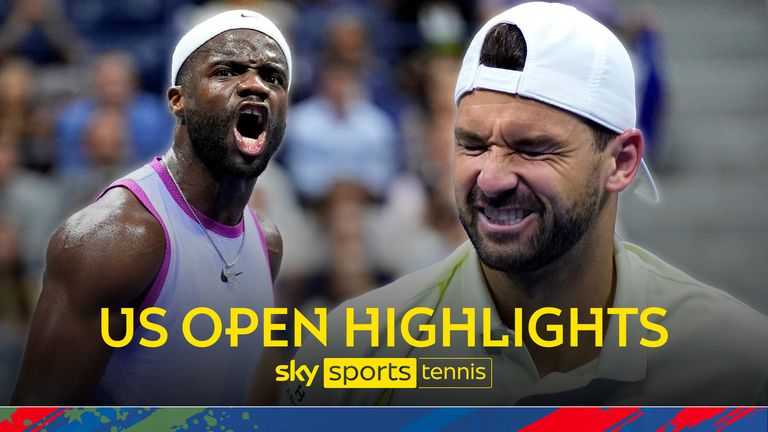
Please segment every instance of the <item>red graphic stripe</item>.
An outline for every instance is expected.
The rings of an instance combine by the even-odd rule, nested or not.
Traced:
[[[640,408],[561,408],[525,427],[520,431],[529,432],[547,432],[557,430],[567,430],[577,432],[603,432],[637,413]]]
[[[61,415],[67,410],[70,408],[62,408],[62,409],[56,412],[49,417],[45,419],[44,420],[44,421],[33,430],[30,432],[37,432],[41,431],[41,430],[55,419]]]
[[[673,432],[675,432],[698,425],[703,422],[713,418],[727,410],[727,408],[682,408],[674,418],[657,430],[660,432],[668,430],[666,426],[670,426],[674,427]]]
[[[714,424],[724,423],[717,431],[722,431],[726,426],[730,425],[743,418],[749,416],[751,416],[763,410],[762,408],[745,408],[741,409],[737,409],[732,413],[730,413],[730,417],[725,417]]]
[[[0,422],[0,429],[4,432],[23,432],[55,411],[60,408],[54,407],[21,407],[11,414],[11,419]]]
[[[629,417],[619,424],[614,427],[616,428],[611,429],[611,432],[618,432],[624,427],[628,424],[633,422],[643,415],[643,411],[639,411],[630,417]]]
[[[731,409],[724,415],[718,420],[714,423],[714,425],[729,424],[729,420],[734,417],[739,415],[743,410],[742,408],[735,408]]]

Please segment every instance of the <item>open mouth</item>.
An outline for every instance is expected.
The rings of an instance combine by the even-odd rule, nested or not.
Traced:
[[[506,209],[499,209],[491,207],[482,207],[478,210],[487,217],[491,223],[498,225],[514,225],[519,223],[534,212],[526,209],[518,209],[514,208]]]
[[[267,113],[263,107],[249,105],[241,107],[235,128],[235,132],[238,149],[245,154],[251,156],[259,156],[263,151],[265,146],[266,134],[265,130]]]

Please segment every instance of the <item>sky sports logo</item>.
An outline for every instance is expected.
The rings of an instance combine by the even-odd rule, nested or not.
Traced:
[[[488,358],[326,358],[323,362],[323,387],[328,388],[466,388],[492,388],[492,360]]]

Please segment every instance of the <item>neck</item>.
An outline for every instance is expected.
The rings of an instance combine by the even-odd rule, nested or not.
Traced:
[[[216,177],[205,167],[189,146],[183,149],[175,145],[163,156],[163,160],[168,170],[176,181],[181,192],[189,204],[209,218],[223,224],[232,226],[238,224],[242,218],[243,212],[250,198],[256,179],[244,179],[232,176]]]
[[[514,328],[515,308],[522,308],[523,328],[525,344],[541,376],[554,371],[564,372],[585,364],[598,356],[599,348],[595,346],[594,334],[587,332],[579,336],[578,347],[570,347],[569,331],[572,307],[578,309],[578,323],[595,323],[595,317],[590,314],[590,308],[606,308],[612,306],[615,281],[615,269],[613,259],[613,229],[600,229],[606,226],[613,227],[609,212],[598,221],[571,250],[546,267],[530,273],[512,274],[493,269],[481,262],[482,271],[501,319],[510,328]],[[545,315],[539,319],[536,326],[539,336],[550,338],[547,326],[553,324],[563,326],[563,342],[559,347],[545,348],[533,343],[529,336],[528,323],[533,312],[544,307],[553,307],[561,310],[561,316]],[[603,312],[603,335],[608,324],[608,316]]]

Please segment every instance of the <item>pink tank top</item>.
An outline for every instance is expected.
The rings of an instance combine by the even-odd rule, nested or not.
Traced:
[[[95,403],[106,405],[235,405],[244,403],[263,346],[261,323],[253,334],[238,337],[238,347],[230,347],[230,336],[223,331],[230,326],[230,308],[252,308],[261,319],[263,308],[273,306],[273,284],[264,234],[249,206],[238,226],[223,225],[194,210],[228,261],[237,255],[244,232],[246,239],[235,269],[237,283],[232,286],[223,281],[221,259],[179,194],[168,172],[158,158],[110,185],[105,192],[116,187],[127,187],[162,225],[166,242],[165,256],[160,270],[135,314],[135,331],[131,344],[114,350],[94,395]],[[222,330],[218,342],[207,348],[198,348],[189,344],[182,332],[182,323],[186,314],[197,306],[213,309],[221,319]],[[168,341],[161,348],[149,348],[138,345],[142,336],[155,341],[158,335],[138,325],[139,311],[151,306],[163,308],[166,312],[164,317],[153,315],[150,320],[162,325],[168,332]],[[191,332],[199,340],[209,339],[214,331],[213,320],[204,314],[192,319]],[[240,327],[247,327],[247,318],[240,317]]]

